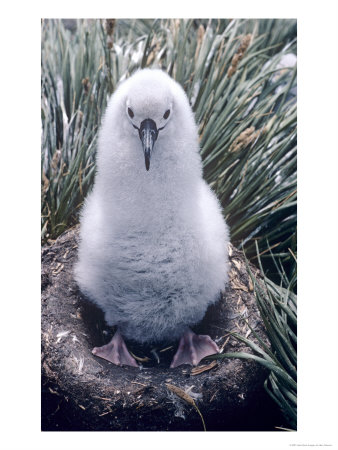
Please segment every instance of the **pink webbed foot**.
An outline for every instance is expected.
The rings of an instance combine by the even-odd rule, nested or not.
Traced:
[[[181,338],[179,344],[178,349],[171,363],[170,368],[174,368],[180,365],[185,364],[189,364],[195,366],[201,361],[204,357],[219,353],[219,349],[217,345],[209,336],[205,335],[197,335],[189,329],[184,334]]]
[[[122,337],[119,331],[117,331],[111,341],[107,344],[101,347],[96,347],[91,351],[94,355],[107,360],[117,365],[128,365],[134,367],[139,367],[135,360],[130,354]]]

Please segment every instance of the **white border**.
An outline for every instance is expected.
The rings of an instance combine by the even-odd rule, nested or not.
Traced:
[[[116,448],[192,448],[196,450],[208,448],[245,449],[285,449],[293,445],[329,445],[337,449],[337,350],[336,346],[337,294],[337,178],[337,70],[337,2],[326,0],[317,3],[293,0],[280,2],[260,1],[185,2],[179,1],[127,1],[121,6],[112,1],[72,2],[62,0],[57,2],[12,2],[2,14],[1,38],[2,50],[1,86],[2,90],[1,191],[2,218],[1,223],[3,274],[1,286],[2,324],[2,424],[1,447],[7,449],[33,450]],[[299,294],[299,431],[295,433],[264,432],[168,433],[88,433],[40,432],[40,229],[40,102],[40,17],[215,17],[298,18],[299,66],[298,86],[299,98]]]

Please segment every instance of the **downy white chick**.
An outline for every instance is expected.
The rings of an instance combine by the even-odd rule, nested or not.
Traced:
[[[203,179],[197,129],[188,100],[182,88],[165,73],[159,70],[144,69],[139,71],[121,84],[110,99],[99,134],[96,179],[93,190],[86,201],[82,212],[78,261],[75,268],[75,277],[81,290],[104,311],[108,325],[117,325],[118,330],[112,340],[105,346],[93,349],[93,353],[114,363],[138,366],[128,351],[122,336],[143,343],[157,343],[181,338],[177,352],[170,367],[186,364],[196,365],[203,357],[219,352],[218,347],[209,336],[198,336],[188,328],[202,320],[208,306],[216,301],[227,280],[228,264],[227,248],[228,232],[217,198]]]

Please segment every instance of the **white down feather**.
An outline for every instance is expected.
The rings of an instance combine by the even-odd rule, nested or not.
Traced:
[[[110,99],[99,135],[97,158],[97,172],[94,187],[82,210],[78,261],[75,267],[75,277],[81,290],[104,311],[108,325],[118,325],[124,337],[141,342],[171,341],[179,337],[187,327],[198,323],[203,317],[208,306],[216,301],[227,280],[228,265],[227,244],[229,239],[228,232],[218,200],[202,177],[202,166],[199,151],[197,128],[188,100],[182,88],[165,73],[158,70],[143,69],[122,83]],[[159,134],[152,153],[149,172],[145,170],[144,156],[138,132],[132,125],[138,126],[146,117],[154,120],[158,128],[164,127]],[[126,114],[129,107],[135,113],[132,119]],[[167,120],[162,117],[169,108],[170,114]]]

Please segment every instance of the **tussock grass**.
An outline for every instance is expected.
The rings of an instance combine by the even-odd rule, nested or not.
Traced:
[[[199,125],[200,141],[205,177],[216,192],[222,203],[235,245],[245,247],[248,256],[255,256],[254,240],[258,239],[262,253],[266,250],[266,237],[277,254],[292,264],[288,247],[296,253],[296,122],[297,118],[294,92],[296,88],[296,71],[295,67],[279,69],[279,64],[284,54],[296,52],[296,21],[284,20],[161,20],[120,20],[114,21],[88,20],[78,21],[75,33],[66,29],[60,20],[43,21],[42,29],[42,240],[52,239],[78,220],[79,207],[93,182],[97,131],[108,99],[119,81],[127,77],[140,67],[159,67],[166,71],[185,87]],[[269,253],[265,252],[263,258],[270,258]]]
[[[254,288],[255,297],[263,320],[270,343],[270,347],[264,343],[248,324],[253,336],[258,340],[258,344],[247,338],[237,333],[230,332],[230,334],[245,344],[253,351],[249,354],[244,352],[232,353],[226,353],[211,357],[212,359],[235,358],[254,360],[269,369],[270,373],[264,384],[265,389],[283,412],[289,426],[295,430],[297,426],[297,297],[293,292],[296,281],[296,270],[295,268],[291,278],[287,277],[282,265],[269,248],[270,255],[281,280],[280,285],[275,284],[265,275],[259,254],[259,249],[256,241],[257,258],[263,277],[263,282],[259,282],[252,273],[248,264],[248,269]]]

